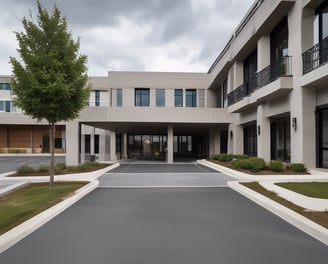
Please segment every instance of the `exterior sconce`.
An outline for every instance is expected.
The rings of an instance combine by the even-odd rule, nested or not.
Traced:
[[[233,131],[230,131],[230,137],[232,140],[233,136]]]
[[[292,117],[292,127],[294,130],[295,132],[297,129],[297,120],[295,116],[293,119]]]
[[[261,128],[259,124],[257,127],[257,133],[259,136],[261,132]]]

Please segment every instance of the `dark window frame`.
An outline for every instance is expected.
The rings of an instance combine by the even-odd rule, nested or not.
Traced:
[[[95,106],[98,107],[100,106],[100,90],[95,90]]]
[[[186,98],[186,102],[185,103],[186,107],[197,107],[197,89],[186,89],[185,94]]]
[[[175,107],[183,107],[183,89],[175,89],[174,92],[174,103]]]
[[[135,106],[140,107],[149,107],[150,105],[150,88],[135,88]]]

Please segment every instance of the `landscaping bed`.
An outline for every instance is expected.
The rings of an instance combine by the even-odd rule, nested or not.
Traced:
[[[328,213],[326,210],[325,212],[311,211],[297,205],[279,196],[274,192],[270,191],[266,189],[257,182],[249,182],[245,183],[239,183],[263,195],[296,212],[327,228],[328,228]]]
[[[86,163],[78,165],[79,166],[68,166],[67,167],[65,163],[58,163],[55,168],[55,175],[72,174],[77,173],[81,173],[90,172],[105,168],[105,167],[109,166],[109,164],[94,162],[86,162]],[[32,167],[27,165],[23,165],[17,169],[16,173],[9,175],[9,177],[22,176],[47,176],[49,175],[50,167],[48,166],[41,166],[37,168]]]
[[[63,200],[67,197],[69,197],[77,190],[89,182],[56,182],[54,187],[49,188],[49,183],[32,183],[25,187],[4,196],[0,197],[0,235],[20,224],[32,217],[49,208]]]
[[[222,154],[211,155],[209,161],[226,167],[232,169],[245,173],[255,175],[291,175],[308,174],[307,169],[304,164],[300,163],[293,163],[287,165],[280,161],[273,160],[267,163],[262,158],[252,157],[243,154],[239,154],[235,155],[222,153]]]

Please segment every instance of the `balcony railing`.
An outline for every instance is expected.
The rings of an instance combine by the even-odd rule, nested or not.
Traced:
[[[255,91],[265,86],[281,77],[292,76],[292,65],[290,56],[284,56],[279,60],[265,68],[259,72],[257,72],[255,76],[228,94],[228,106],[232,105],[241,100],[245,97],[251,95]]]
[[[324,64],[327,63],[328,59],[328,37],[327,37],[321,41],[305,52],[303,54],[303,74],[310,72],[315,69]]]

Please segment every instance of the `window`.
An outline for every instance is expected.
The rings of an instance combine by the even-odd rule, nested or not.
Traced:
[[[164,107],[165,105],[165,89],[156,89],[156,106],[159,107]]]
[[[175,89],[175,107],[182,107],[183,105],[183,90],[181,89]]]
[[[148,88],[136,88],[135,91],[135,106],[149,106],[150,104],[150,89]]]
[[[284,161],[285,162],[290,162],[290,155],[291,151],[290,144],[290,117],[288,116],[289,117],[273,120],[271,123],[271,159],[276,160]]]
[[[55,148],[56,148],[59,149],[57,148],[61,149],[63,144],[62,143],[62,138],[55,138]]]
[[[11,90],[10,84],[6,83],[0,83],[0,90]]]
[[[196,89],[187,89],[186,92],[186,107],[196,107]]]
[[[91,153],[91,145],[90,147],[91,143],[91,135],[87,135],[86,133],[85,138],[85,144],[84,149],[85,153]]]
[[[228,106],[227,95],[227,86],[228,82],[227,79],[225,79],[222,85],[222,107],[224,108]]]
[[[252,125],[250,126],[244,127],[244,154],[251,156],[257,156],[257,134],[256,125]]]
[[[248,95],[252,93],[254,91],[257,84],[256,76],[257,68],[257,49],[255,49],[246,59],[244,62],[244,83],[246,95]]]
[[[270,35],[271,55],[271,64],[275,64],[280,62],[283,57],[288,55],[288,25],[287,16],[285,16],[277,25],[273,30]]]
[[[95,106],[100,106],[100,91],[99,90],[95,90]]]
[[[200,89],[199,91],[198,89],[198,106],[201,107],[205,107],[205,91],[204,89]]]
[[[4,112],[5,110],[5,105],[6,107],[5,101],[0,101],[0,112]]]
[[[319,41],[321,41],[327,37],[328,37],[328,2],[326,1],[320,5],[316,10],[316,13],[318,17],[318,28],[319,32],[318,38],[319,36]]]
[[[95,135],[94,136],[94,152],[95,154],[99,154],[99,135],[97,134]]]
[[[317,109],[316,114],[316,123],[317,139],[316,137],[317,143],[317,166],[321,168],[328,168],[328,110],[327,105],[322,109]]]
[[[116,103],[117,107],[122,107],[122,89],[117,89],[117,102]]]

